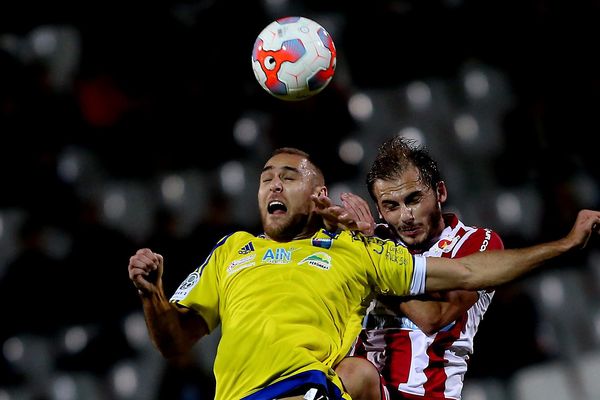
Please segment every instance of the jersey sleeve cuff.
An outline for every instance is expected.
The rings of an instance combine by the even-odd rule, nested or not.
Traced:
[[[425,293],[426,269],[426,257],[419,255],[415,255],[413,258],[413,274],[410,289],[410,295],[417,295]]]

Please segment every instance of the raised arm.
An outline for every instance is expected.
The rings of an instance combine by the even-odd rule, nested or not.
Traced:
[[[519,249],[500,250],[490,252],[476,253],[457,259],[427,258],[426,292],[459,289],[471,290],[495,287],[513,280],[533,270],[548,260],[558,257],[572,250],[584,248],[593,233],[598,233],[600,229],[600,212],[589,210],[581,210],[570,232],[564,237],[557,240]]]
[[[130,259],[128,269],[130,278],[138,290],[142,302],[145,319],[152,342],[165,358],[174,359],[187,353],[200,338],[208,333],[208,329],[204,319],[191,310],[179,307],[169,302],[164,292],[162,280],[163,270],[163,257],[159,254],[153,252],[148,248],[138,250]]]

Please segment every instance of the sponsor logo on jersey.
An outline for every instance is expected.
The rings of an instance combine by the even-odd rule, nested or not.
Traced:
[[[274,249],[268,248],[262,258],[262,262],[269,264],[285,264],[290,263],[292,254],[296,250],[292,248],[288,249],[284,248],[278,248]]]
[[[329,254],[322,252],[318,252],[306,257],[298,263],[298,265],[307,264],[325,270],[329,270],[331,267],[331,257]]]
[[[456,236],[450,240],[451,239],[442,239],[437,242],[437,247],[443,251],[441,252],[447,253],[451,251],[458,241],[459,241],[461,236],[459,235]]]
[[[247,268],[255,265],[255,262],[253,262],[257,254],[253,254],[233,261],[227,268],[227,273],[231,274],[245,268]]]
[[[254,247],[252,242],[249,242],[241,248],[238,252],[238,254],[244,255],[254,251]]]
[[[486,251],[487,248],[489,244],[489,242],[491,238],[491,230],[489,229],[485,229],[485,236],[481,246],[480,245],[480,250],[481,252]]]
[[[313,238],[312,241],[312,245],[318,247],[329,249],[331,248],[333,241],[331,238]]]

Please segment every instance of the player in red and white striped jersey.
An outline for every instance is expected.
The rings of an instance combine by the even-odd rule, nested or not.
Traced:
[[[365,328],[358,340],[355,349],[355,355],[364,356],[374,363],[381,372],[391,398],[424,399],[460,399],[469,356],[473,353],[473,342],[478,326],[492,299],[494,291],[481,290],[477,292],[456,291],[410,300],[393,297],[381,297],[372,303],[365,321]],[[502,241],[496,233],[488,229],[466,226],[453,214],[444,214],[446,226],[429,249],[421,253],[428,256],[455,258],[479,251],[502,249]]]
[[[364,328],[354,348],[354,355],[365,357],[375,365],[380,373],[387,392],[383,397],[393,399],[460,399],[469,357],[473,352],[473,341],[479,325],[493,297],[493,290],[457,291],[431,294],[417,298],[401,298],[382,295],[372,302],[364,322]],[[382,145],[367,178],[369,191],[385,224],[380,224],[374,229],[378,236],[394,240],[407,246],[412,253],[435,257],[457,258],[478,251],[489,251],[504,248],[501,238],[493,230],[464,225],[456,215],[442,212],[442,206],[448,195],[436,163],[424,149],[401,137],[395,137]],[[359,210],[362,199],[353,194],[344,194],[342,198],[347,207]],[[339,373],[344,374],[344,362],[338,368]],[[363,219],[373,219],[370,215],[366,216],[363,209]]]

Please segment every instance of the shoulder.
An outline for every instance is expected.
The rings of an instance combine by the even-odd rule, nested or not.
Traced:
[[[461,245],[457,256],[465,255],[473,252],[480,251],[500,250],[504,248],[503,242],[499,234],[493,230],[489,228],[471,226],[469,227],[470,233]]]
[[[258,237],[246,231],[236,231],[223,236],[216,243],[215,247],[234,247],[240,245],[244,245],[251,242]]]
[[[239,239],[255,239],[261,236],[259,236],[252,234],[246,231],[236,231],[223,236],[224,239],[230,239],[234,240]]]

